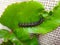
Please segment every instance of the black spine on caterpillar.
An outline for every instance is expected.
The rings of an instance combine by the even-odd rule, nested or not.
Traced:
[[[44,18],[42,16],[39,21],[30,23],[26,24],[28,23],[20,23],[18,24],[20,28],[21,27],[33,27],[41,24],[44,20]]]

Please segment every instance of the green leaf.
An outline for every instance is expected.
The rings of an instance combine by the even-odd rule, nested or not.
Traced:
[[[0,29],[0,38],[3,38],[5,43],[6,42],[7,42],[10,34],[9,31],[2,29]]]
[[[59,24],[60,26],[60,1],[57,6],[55,6],[53,10],[53,14],[52,18],[54,19],[55,23]]]
[[[13,44],[10,40],[6,42],[4,42],[0,45],[13,45]]]
[[[18,28],[13,31],[16,36],[22,41],[24,41],[30,39],[30,33],[26,30],[23,28]]]
[[[23,45],[23,43],[16,37],[14,33],[13,33],[11,34],[10,35],[9,40],[11,41],[16,45]]]
[[[1,17],[1,23],[6,26],[13,30],[14,30],[14,29],[19,27],[18,24],[21,23],[25,23],[23,24],[28,23],[30,23],[39,21],[41,17],[40,14],[44,9],[44,7],[40,2],[34,1],[29,1],[27,2],[15,3],[11,5],[8,6],[5,10]]]
[[[0,38],[3,38],[4,40],[2,44],[3,45],[14,45],[12,44],[19,45],[23,45],[23,43],[18,40],[14,34],[6,30],[2,29],[0,29]]]
[[[30,39],[27,38],[28,36],[27,36],[28,34],[27,33],[25,34],[25,32],[24,32],[20,34],[21,35],[21,38],[20,39],[23,41],[20,41],[15,35],[14,33],[10,33],[9,31],[6,30],[0,30],[1,33],[0,33],[0,35],[2,35],[2,36],[0,36],[0,38],[5,38],[7,41],[5,41],[1,45],[13,45],[14,43],[15,45],[38,45],[38,40],[36,36],[31,37]],[[7,35],[9,35],[8,37]],[[26,39],[28,39],[27,41]],[[24,36],[26,36],[24,37]],[[21,35],[22,34],[22,35]],[[24,34],[24,35],[23,34]]]
[[[34,36],[31,40],[26,41],[26,45],[39,45],[37,37]]]
[[[5,30],[1,30],[0,28],[0,38],[2,38],[5,37],[3,38],[9,37],[9,31]]]

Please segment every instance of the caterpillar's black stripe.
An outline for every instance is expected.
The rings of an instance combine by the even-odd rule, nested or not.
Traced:
[[[20,28],[21,27],[33,27],[41,24],[44,20],[43,16],[38,22],[31,23],[27,24],[28,23],[23,24],[22,22],[22,24],[20,23],[18,24]]]

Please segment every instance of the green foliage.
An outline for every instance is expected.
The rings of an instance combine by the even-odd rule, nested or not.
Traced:
[[[6,26],[12,30],[12,32],[10,32],[6,30],[0,30],[0,38],[4,38],[4,43],[2,45],[6,44],[7,45],[14,45],[12,44],[19,45],[40,45],[38,43],[38,39],[36,35],[31,36],[31,33],[36,34],[45,34],[52,31],[57,28],[60,24],[60,13],[59,15],[60,11],[60,3],[55,7],[54,7],[53,11],[48,12],[44,10],[44,6],[40,3],[35,1],[29,1],[27,2],[15,3],[11,5],[8,6],[5,10],[0,19],[1,24],[5,25]],[[25,24],[26,23],[27,24],[39,21],[41,18],[42,16],[44,19],[44,21],[40,24],[36,26],[30,27],[19,27],[19,25],[17,24],[21,23]]]
[[[60,1],[57,6],[54,7],[53,12],[53,16],[52,17],[55,22],[55,23],[60,24]]]
[[[4,42],[0,45],[14,45],[12,44],[19,45],[38,45],[38,41],[36,37],[36,36],[31,37],[31,39],[26,40],[22,41],[18,40],[18,38],[14,35],[15,34],[6,30],[0,30],[0,38],[3,38],[4,40]],[[23,36],[22,35],[22,37],[23,37]]]
[[[27,2],[17,3],[16,3],[8,6],[5,10],[1,17],[1,23],[11,29],[12,29],[12,30],[19,39],[20,40],[24,41],[22,40],[28,40],[29,39],[30,41],[30,32],[28,32],[28,28],[24,29],[26,28],[20,28],[18,24],[21,23],[27,23],[36,22],[40,20],[41,16],[40,14],[42,13],[44,9],[43,5],[38,2],[32,1]]]
[[[2,45],[7,45],[11,43],[13,43],[10,45],[14,44],[18,45],[22,45],[22,43],[17,39],[13,33],[3,29],[1,30],[0,31],[0,38],[3,38],[4,39],[4,43],[3,41]]]
[[[41,17],[40,12],[41,14],[44,9],[43,5],[38,2],[33,1],[35,2],[30,1],[28,2],[16,3],[8,6],[5,10],[1,17],[1,23],[6,26],[12,29],[14,29],[19,27],[18,24],[21,23],[27,23],[27,24],[32,22],[36,22],[40,20]]]
[[[10,41],[6,42],[4,42],[0,45],[12,45],[14,44]]]

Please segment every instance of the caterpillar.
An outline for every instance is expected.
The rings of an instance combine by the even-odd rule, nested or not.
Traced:
[[[39,21],[30,23],[20,23],[18,24],[20,28],[21,27],[33,27],[41,24],[44,20],[44,18],[42,16]]]

